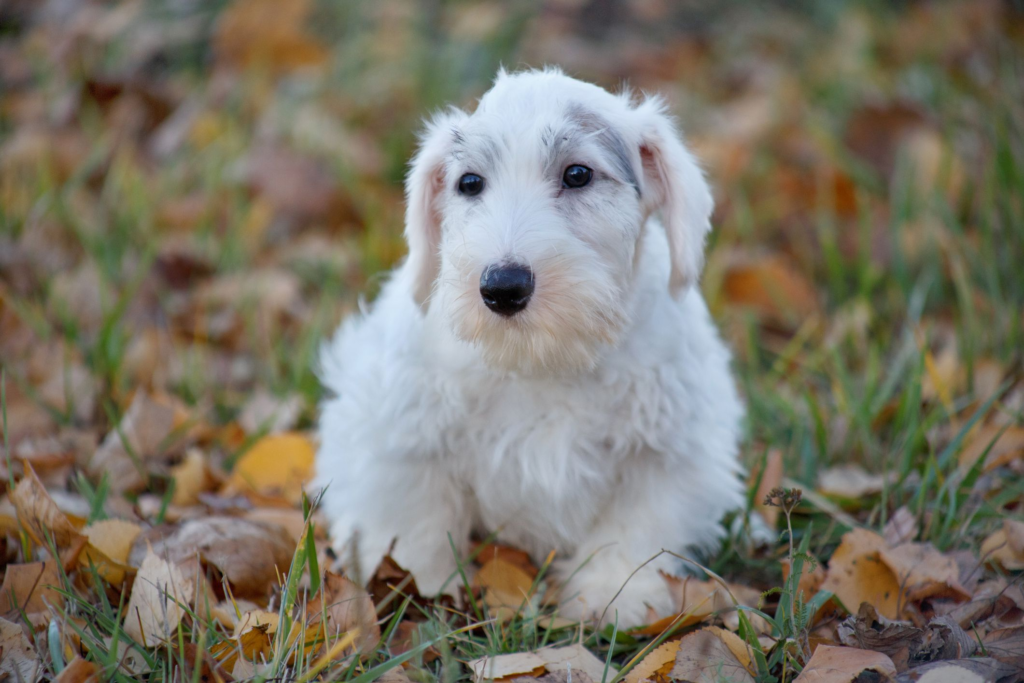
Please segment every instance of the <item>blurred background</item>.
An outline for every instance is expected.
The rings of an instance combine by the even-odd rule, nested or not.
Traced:
[[[826,464],[854,459],[870,468],[919,457],[947,441],[958,410],[1020,366],[1024,295],[1024,2],[991,0],[952,2],[569,0],[478,2],[467,0],[311,0],[157,1],[3,0],[0,4],[0,360],[6,376],[6,437],[13,447],[47,437],[96,443],[140,390],[184,404],[207,425],[210,458],[227,463],[260,432],[313,426],[320,389],[314,372],[317,347],[365,293],[371,300],[384,272],[404,256],[402,179],[421,119],[448,102],[472,108],[501,63],[510,69],[550,64],[609,88],[628,87],[665,94],[714,185],[718,208],[703,289],[733,349],[750,412],[748,463],[777,448],[793,477],[809,481]],[[924,406],[908,417],[908,395]]]

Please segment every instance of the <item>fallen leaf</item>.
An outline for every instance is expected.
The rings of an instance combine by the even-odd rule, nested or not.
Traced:
[[[364,654],[372,652],[380,641],[381,633],[374,604],[366,590],[343,576],[326,572],[323,578],[321,592],[317,599],[310,603],[307,627],[317,627],[323,623],[323,631],[328,642],[332,642],[339,636],[345,633],[358,630],[355,645],[356,649]],[[326,622],[322,621],[326,614]]]
[[[880,652],[890,657],[899,669],[941,659],[954,659],[972,655],[977,648],[976,641],[956,623],[947,617],[935,618],[921,629],[906,621],[895,621],[879,615],[872,605],[864,603],[856,616],[850,616],[837,627],[836,636],[842,645]]]
[[[0,593],[0,613],[8,618],[17,620],[21,611],[29,615],[48,612],[51,606],[60,609],[64,604],[64,597],[59,591],[62,585],[56,561],[51,561],[7,565]]]
[[[19,624],[0,618],[0,677],[9,677],[15,681],[22,681],[29,682],[36,681],[38,676],[42,671],[40,660],[22,628]]]
[[[93,523],[82,530],[82,534],[88,539],[90,547],[85,550],[87,565],[91,563],[102,577],[116,586],[121,585],[127,572],[135,572],[127,563],[131,548],[141,531],[141,527],[134,523],[122,520],[110,519]]]
[[[503,681],[522,676],[538,676],[547,671],[546,662],[541,656],[533,652],[523,652],[485,657],[469,662],[469,667],[474,673],[474,680],[479,682],[488,680]]]
[[[630,630],[629,633],[636,635],[658,636],[671,626],[674,630],[702,622],[714,615],[721,615],[725,624],[731,628],[738,627],[738,615],[730,593],[742,605],[756,607],[760,597],[760,592],[735,584],[728,584],[728,589],[715,580],[701,581],[692,576],[678,577],[662,573],[673,599],[673,614],[661,618],[646,626]],[[748,617],[760,633],[765,625],[762,618],[750,613]]]
[[[304,485],[311,479],[315,452],[312,442],[304,435],[297,433],[286,433],[264,437],[241,457],[222,490],[223,495],[233,495],[241,493],[254,493],[270,497],[279,496],[292,505],[300,503]]]
[[[53,680],[54,683],[93,683],[99,680],[96,665],[92,662],[86,660],[79,656],[77,656],[66,664],[64,669]]]
[[[891,659],[882,653],[855,648],[820,645],[795,681],[801,683],[857,683],[868,680],[885,680],[895,678],[897,671]],[[864,676],[865,672],[873,672],[874,676]]]
[[[295,546],[287,532],[278,527],[234,517],[210,516],[184,521],[179,528],[157,528],[143,533],[137,538],[129,559],[132,564],[147,550],[147,544],[151,544],[153,552],[175,563],[185,563],[198,557],[202,562],[214,565],[230,583],[236,597],[265,597],[271,586],[288,571]]]
[[[276,633],[280,624],[280,615],[275,612],[270,612],[258,609],[245,612],[234,628],[234,632],[233,637],[237,639],[238,637],[255,628],[261,628],[268,636]]]
[[[967,600],[972,596],[959,584],[959,569],[954,559],[943,555],[929,543],[906,543],[893,548],[884,548],[879,551],[879,557],[893,572],[903,593],[902,602],[918,602],[924,599],[934,597],[942,597],[960,600]]]
[[[188,413],[180,401],[167,395],[151,395],[141,390],[136,392],[132,402],[117,428],[109,433],[88,463],[88,473],[97,478],[105,474],[113,491],[118,493],[139,491],[146,486],[149,476],[144,463],[162,454],[172,433],[183,426],[188,420]]]
[[[199,502],[199,494],[213,490],[218,482],[217,478],[211,471],[202,452],[197,449],[193,448],[186,451],[184,459],[178,464],[170,468],[170,475],[174,482],[174,489],[171,504],[183,506],[194,505]]]
[[[243,661],[254,662],[261,659],[269,659],[272,655],[269,625],[261,625],[248,629],[237,637],[222,642],[210,648],[209,652],[221,665],[224,669],[232,671],[233,676],[238,677],[239,673],[236,665]]]
[[[1016,520],[1004,519],[1003,527],[986,538],[981,545],[981,556],[987,562],[997,564],[1009,571],[1016,571],[1024,569],[1024,523]]]
[[[912,541],[917,537],[919,530],[917,519],[907,506],[900,506],[893,514],[886,523],[882,533],[887,545],[893,546]]]
[[[1005,663],[1016,666],[1020,670],[1024,670],[1024,625],[1011,628],[997,629],[986,634],[983,641],[986,654]]]
[[[305,528],[305,522],[301,510],[273,507],[275,508],[255,508],[244,513],[243,518],[259,523],[276,526],[285,530],[296,544],[301,539]]]
[[[49,548],[51,538],[58,551],[69,547],[79,540],[79,534],[75,527],[58,507],[30,467],[11,495],[10,498],[15,507],[19,521],[32,540],[42,547]]]
[[[1005,663],[993,658],[972,658],[960,660],[936,662],[916,667],[906,676],[900,677],[900,681],[913,681],[917,683],[988,683],[1019,680],[1020,671],[1018,667]]]
[[[829,562],[828,573],[822,588],[835,594],[847,609],[853,611],[857,610],[864,601],[873,605],[879,613],[891,619],[898,618],[900,586],[892,570],[881,560],[880,551],[887,549],[884,539],[879,535],[865,529],[856,529],[845,534]]]
[[[474,578],[474,584],[484,590],[484,602],[494,610],[505,610],[507,615],[511,616],[525,604],[528,604],[533,591],[534,578],[529,572],[517,565],[497,557],[486,562],[479,570]]]
[[[727,263],[722,284],[724,298],[731,305],[751,310],[761,318],[769,322],[796,325],[819,313],[820,307],[818,296],[813,284],[780,255],[770,255],[759,257],[736,254]]]
[[[886,481],[885,476],[878,474],[869,474],[861,467],[851,464],[846,464],[827,469],[820,474],[818,480],[818,491],[824,494],[838,498],[857,499],[882,492]]]
[[[329,54],[326,48],[303,28],[312,9],[310,0],[235,0],[219,16],[212,41],[218,64],[235,68],[258,66],[278,71],[322,65],[328,60]]]
[[[294,428],[301,414],[303,403],[301,396],[295,394],[291,394],[284,398],[279,398],[266,391],[262,390],[256,392],[244,405],[238,419],[240,426],[250,435],[259,433],[264,430],[269,434],[275,434]]]
[[[124,623],[125,633],[137,642],[147,647],[155,647],[172,637],[192,600],[194,592],[194,584],[177,565],[162,558],[150,550],[142,564],[135,579]]]
[[[683,637],[679,642],[679,646],[674,665],[669,675],[673,681],[692,683],[702,683],[703,681],[725,679],[737,683],[754,683],[755,680],[751,672],[735,655],[730,646],[720,637],[725,631],[719,630],[702,629]]]
[[[984,455],[985,459],[982,470],[987,472],[1007,464],[1012,461],[1024,458],[1024,427],[1012,426],[1007,427],[994,424],[989,424],[978,428],[971,439],[965,446],[959,456],[959,463],[962,468],[969,469]]]
[[[667,680],[667,676],[674,666],[676,657],[680,644],[680,640],[666,641],[647,654],[624,678],[624,683],[640,683],[647,680],[654,680],[663,681]]]
[[[542,648],[536,652],[545,662],[546,669],[552,673],[565,671],[570,665],[573,672],[582,672],[586,674],[594,681],[600,682],[605,679],[606,663],[600,659],[580,644],[576,643],[565,647],[548,647]],[[608,680],[614,677],[615,670],[613,666],[608,671]]]

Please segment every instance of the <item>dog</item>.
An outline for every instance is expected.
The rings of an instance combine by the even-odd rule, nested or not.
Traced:
[[[553,572],[562,586],[560,614],[576,619],[599,618],[630,627],[674,608],[662,571],[679,569],[673,553],[712,547],[722,538],[721,517],[744,501],[737,452],[744,410],[730,371],[730,358],[697,287],[713,205],[710,188],[659,97],[615,94],[550,69],[499,74],[472,114],[452,107],[430,120],[406,178],[408,258],[393,272],[371,309],[347,320],[322,350],[320,375],[329,393],[322,406],[314,489],[326,489],[321,503],[333,541],[348,571],[372,571],[387,552],[412,572],[424,594],[450,589],[475,532],[527,551],[539,563],[555,549]]]

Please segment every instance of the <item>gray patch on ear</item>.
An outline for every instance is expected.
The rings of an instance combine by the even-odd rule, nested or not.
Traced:
[[[621,135],[614,127],[599,115],[579,105],[570,105],[568,112],[569,119],[578,124],[580,130],[592,136],[595,141],[607,151],[618,172],[627,183],[633,186],[639,198],[641,194],[639,183],[630,148]]]

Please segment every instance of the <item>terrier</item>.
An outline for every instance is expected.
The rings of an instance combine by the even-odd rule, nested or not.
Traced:
[[[471,533],[496,533],[498,541],[525,549],[539,562],[556,549],[555,576],[563,583],[560,613],[573,618],[616,617],[621,628],[645,622],[649,609],[670,613],[673,599],[659,570],[672,571],[679,561],[661,549],[677,552],[713,547],[722,534],[721,515],[744,502],[737,455],[743,408],[729,369],[730,359],[697,286],[714,201],[707,183],[660,98],[615,94],[547,69],[499,75],[472,114],[452,108],[430,120],[408,174],[406,228],[409,256],[392,275],[370,310],[346,321],[321,354],[321,377],[331,396],[323,402],[315,487],[328,487],[322,503],[334,542],[349,569],[372,571],[389,548],[426,594],[452,585],[458,554],[469,553]]]

